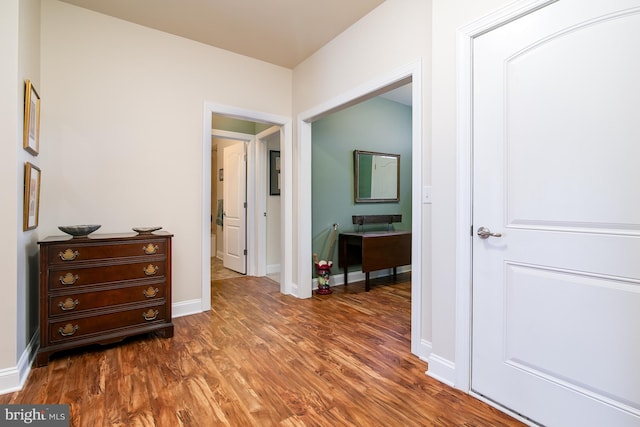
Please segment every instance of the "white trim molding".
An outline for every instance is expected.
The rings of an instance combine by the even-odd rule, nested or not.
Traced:
[[[203,311],[201,308],[203,304],[200,299],[193,299],[195,300],[184,301],[176,303],[172,303],[172,318],[174,318],[186,316],[199,313]]]
[[[331,287],[344,285],[344,273],[341,269],[339,272],[336,268],[336,272],[331,274],[331,277],[329,285]],[[365,272],[357,271],[349,271],[347,274],[348,283],[364,282],[366,278]],[[384,277],[391,277],[393,273],[392,269],[384,269],[382,270],[374,271],[370,273],[370,279],[374,279]],[[412,271],[411,266],[402,266],[397,268],[397,274],[407,273]],[[317,278],[313,278],[312,285],[313,289],[317,289]]]
[[[436,354],[431,353],[427,359],[428,367],[427,375],[443,383],[453,387],[455,385],[456,369],[455,363]]]
[[[34,334],[21,355],[15,367],[8,368],[0,370],[0,395],[18,391],[22,389],[27,379],[32,367],[35,356],[39,347],[39,338],[40,334],[38,329]]]

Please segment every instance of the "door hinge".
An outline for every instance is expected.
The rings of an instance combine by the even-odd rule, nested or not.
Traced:
[[[243,205],[243,206],[246,210],[247,206],[247,202],[244,202]]]
[[[247,249],[244,249],[243,253],[246,257],[247,253]]]
[[[473,225],[471,225],[470,228],[470,236],[474,237],[473,236]]]

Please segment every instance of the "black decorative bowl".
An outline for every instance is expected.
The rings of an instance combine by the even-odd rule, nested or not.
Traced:
[[[69,234],[75,238],[79,238],[86,237],[91,233],[95,231],[101,227],[101,225],[73,225],[69,226],[58,226],[59,229],[65,233]]]
[[[137,232],[139,234],[150,234],[154,232],[155,231],[162,229],[162,227],[160,226],[153,226],[151,227],[133,227],[132,230]]]

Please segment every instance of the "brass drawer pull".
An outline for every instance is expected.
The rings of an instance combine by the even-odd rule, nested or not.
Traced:
[[[143,291],[144,296],[148,298],[152,298],[156,296],[158,294],[159,290],[158,288],[154,288],[150,286],[151,287],[149,287]]]
[[[156,319],[159,312],[158,311],[158,310],[149,309],[149,310],[145,312],[142,314],[143,318],[147,321],[151,321]]]
[[[159,266],[154,266],[151,264],[150,264],[145,268],[143,268],[144,273],[148,276],[152,276],[156,274],[159,268],[157,267]]]
[[[70,299],[72,298],[68,298],[63,302],[61,301],[57,303],[61,310],[65,311],[69,311],[75,309],[79,302],[76,298],[76,300]]]
[[[58,254],[62,261],[72,261],[76,259],[79,255],[79,251],[74,251],[71,249],[66,249],[65,251]]]
[[[60,335],[65,336],[71,336],[75,334],[75,333],[79,328],[80,327],[76,324],[77,325],[72,325],[70,322],[63,327],[60,327],[58,331]]]
[[[71,285],[75,284],[79,277],[78,275],[73,275],[72,273],[68,273],[64,276],[60,276],[59,280],[61,284],[66,285]]]
[[[144,250],[145,254],[150,255],[154,254],[158,251],[159,247],[150,243],[149,244],[143,247],[143,252]]]

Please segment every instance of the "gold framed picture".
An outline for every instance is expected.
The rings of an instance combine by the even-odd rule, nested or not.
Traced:
[[[27,161],[25,164],[24,201],[23,214],[23,229],[24,231],[36,228],[38,226],[39,216],[39,204],[40,192],[41,172],[39,168]]]
[[[40,115],[40,98],[36,90],[30,80],[25,80],[25,95],[24,124],[23,148],[35,156],[37,156],[39,152]]]

